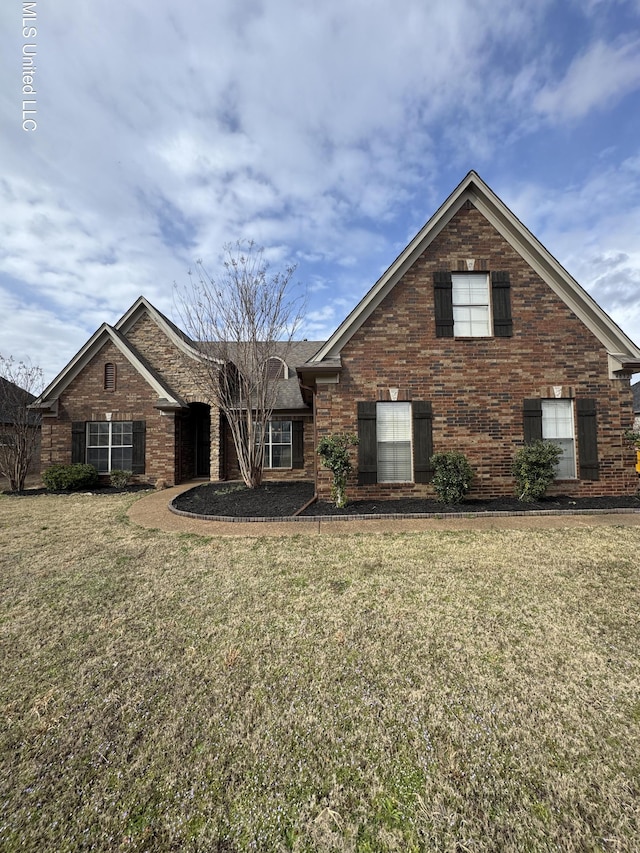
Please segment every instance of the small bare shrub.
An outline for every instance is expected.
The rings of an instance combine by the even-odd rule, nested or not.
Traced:
[[[111,485],[115,488],[122,489],[126,487],[130,481],[134,473],[130,470],[115,469],[111,471],[110,478]]]

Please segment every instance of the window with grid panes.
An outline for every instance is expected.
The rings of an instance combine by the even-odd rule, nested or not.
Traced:
[[[99,473],[108,473],[113,470],[132,470],[133,464],[133,422],[108,422],[87,422],[86,449],[86,461],[97,469]]]
[[[280,468],[292,468],[292,422],[283,420],[279,421],[274,420],[269,422],[266,427],[265,436],[265,446],[264,467],[269,469]]]

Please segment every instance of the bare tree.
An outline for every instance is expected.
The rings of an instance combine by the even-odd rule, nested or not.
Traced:
[[[239,242],[224,247],[224,269],[216,279],[208,274],[202,262],[198,261],[195,274],[189,273],[189,285],[177,292],[178,312],[186,332],[198,343],[202,357],[199,362],[189,361],[193,377],[203,393],[226,416],[236,449],[241,476],[248,488],[258,487],[262,481],[267,426],[277,402],[279,379],[269,368],[269,360],[275,357],[286,363],[291,343],[302,319],[304,298],[292,294],[291,280],[296,266],[287,266],[279,272],[270,272],[263,250],[252,242]]]
[[[12,491],[22,491],[32,461],[38,447],[41,417],[37,411],[31,410],[27,407],[43,389],[43,373],[40,367],[33,365],[29,362],[16,362],[13,358],[0,355],[0,474],[7,478]]]

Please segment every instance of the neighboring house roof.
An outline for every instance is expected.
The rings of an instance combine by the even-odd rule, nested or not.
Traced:
[[[158,374],[149,367],[121,333],[106,323],[101,326],[54,380],[32,404],[31,408],[55,410],[55,406],[60,395],[103,346],[106,342],[111,341],[158,395],[157,407],[163,409],[180,409],[186,407],[186,403],[166,384]]]
[[[640,381],[632,385],[633,401],[633,410],[635,414],[640,414]]]
[[[340,351],[380,304],[390,291],[444,228],[466,201],[470,201],[592,332],[605,348],[609,356],[609,371],[611,376],[620,371],[640,370],[640,350],[495,194],[475,171],[470,171],[463,180],[338,328],[319,351],[309,361],[306,367],[319,365],[339,369]]]
[[[9,398],[14,401],[23,397],[25,406],[35,400],[35,396],[4,377],[0,377],[0,424],[10,424],[14,422],[12,407],[8,402]]]

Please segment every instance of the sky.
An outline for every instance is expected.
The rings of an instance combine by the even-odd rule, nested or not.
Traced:
[[[215,275],[225,245],[249,238],[264,248],[274,271],[296,263],[295,282],[308,301],[301,337],[326,339],[472,168],[638,345],[640,341],[640,0],[309,0],[180,0],[57,0],[53,3],[4,0],[0,7],[0,354],[39,364],[50,382],[103,322],[115,323],[141,294],[180,325],[175,294],[199,259]]]

